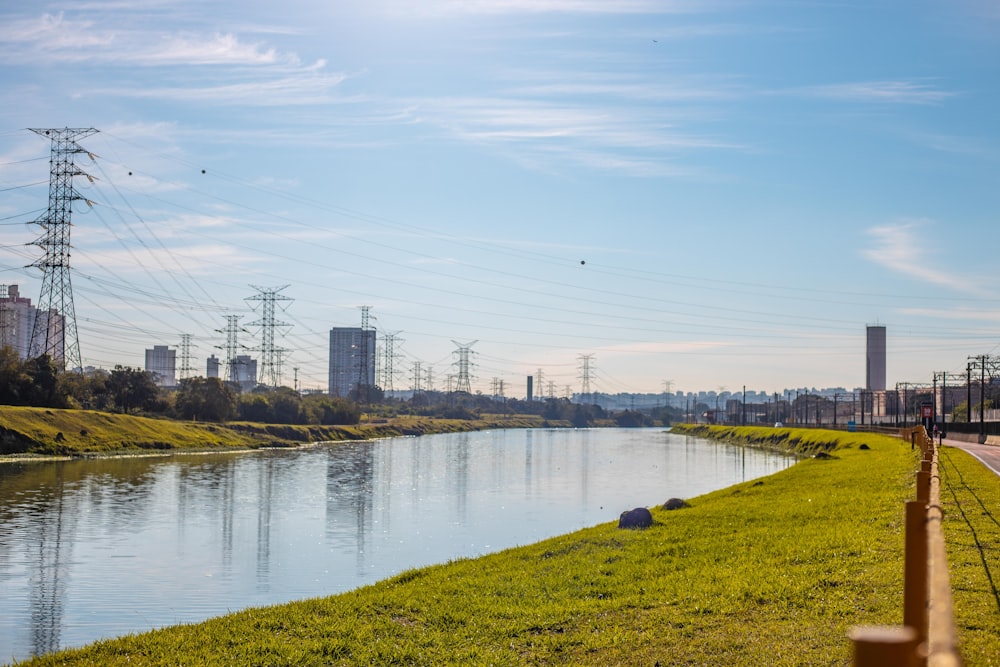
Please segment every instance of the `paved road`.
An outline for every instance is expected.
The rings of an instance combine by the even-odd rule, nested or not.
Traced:
[[[946,438],[943,444],[962,449],[971,454],[998,475],[1000,475],[1000,446],[969,443],[957,440],[950,440]]]

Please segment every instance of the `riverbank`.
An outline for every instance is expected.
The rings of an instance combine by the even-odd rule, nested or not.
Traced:
[[[908,445],[897,439],[866,434],[862,443],[843,443],[772,476],[694,498],[681,510],[652,509],[655,524],[645,531],[622,531],[610,523],[493,555],[408,571],[388,580],[344,594],[267,608],[251,609],[201,623],[116,639],[30,661],[29,665],[297,664],[302,665],[407,664],[425,665],[632,664],[847,664],[851,654],[846,632],[854,624],[897,623],[901,612],[902,502],[912,494],[912,474],[917,462]]]
[[[349,426],[278,425],[243,422],[212,423],[186,422],[84,410],[67,410],[6,406],[0,406],[0,462],[7,460],[43,459],[187,452],[224,451],[270,447],[294,447],[319,442],[371,439],[505,428],[568,427],[569,422],[553,422],[531,415],[489,415],[473,420],[445,419],[408,416]]]

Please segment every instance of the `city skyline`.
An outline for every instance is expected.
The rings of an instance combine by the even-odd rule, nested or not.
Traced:
[[[264,2],[38,3],[0,9],[0,193],[0,281],[37,303],[41,284],[37,224],[47,205],[49,144],[26,128],[94,127],[78,157],[72,236],[73,285],[83,365],[140,367],[150,345],[177,347],[189,333],[193,358],[204,359],[224,345],[227,314],[255,322],[254,292],[283,289],[291,302],[273,314],[290,325],[273,342],[284,349],[283,385],[326,387],[330,329],[361,325],[361,306],[369,306],[375,329],[394,334],[399,384],[406,386],[414,363],[433,371],[440,387],[457,362],[455,341],[471,341],[473,389],[488,393],[495,378],[514,388],[539,369],[558,387],[581,387],[579,357],[591,357],[593,390],[606,393],[749,388],[768,392],[796,386],[864,386],[866,324],[887,326],[886,382],[929,382],[934,372],[960,373],[971,356],[996,353],[1000,312],[989,244],[1000,197],[996,181],[1000,11],[980,2],[878,5],[566,0],[402,3],[391,0],[323,6],[293,0],[278,7]],[[241,342],[260,346],[255,333],[244,333]]]

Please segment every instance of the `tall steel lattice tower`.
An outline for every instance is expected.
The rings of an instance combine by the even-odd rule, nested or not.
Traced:
[[[261,353],[259,376],[259,383],[273,387],[277,387],[280,382],[281,353],[287,351],[282,348],[276,347],[274,341],[275,327],[287,327],[292,325],[283,322],[275,321],[275,307],[277,301],[293,301],[290,297],[277,294],[287,287],[287,285],[275,288],[264,288],[251,285],[259,293],[245,300],[261,302],[261,317],[247,325],[260,327],[261,337],[261,346],[253,349]]]
[[[588,354],[586,355],[579,355],[578,358],[582,362],[581,371],[581,378],[582,382],[581,391],[581,395],[585,398],[591,394],[591,366],[590,362],[594,358],[595,354]]]
[[[394,361],[397,356],[395,349],[395,342],[403,342],[399,337],[400,331],[385,333],[383,338],[384,352],[384,362],[383,364],[384,376],[382,388],[386,391],[394,391],[394,380],[395,374],[394,365]]]
[[[225,351],[225,376],[228,382],[237,383],[239,378],[237,357],[240,349],[238,341],[238,335],[241,330],[239,326],[239,320],[243,317],[240,315],[226,315],[225,317],[227,324],[225,330],[216,330],[217,333],[225,333],[226,337],[226,342],[225,346],[216,346]]]
[[[192,344],[192,334],[181,334],[180,353],[180,358],[179,379],[182,380],[193,376],[193,371],[191,354]]]
[[[364,332],[372,330],[371,321],[374,317],[370,315],[371,306],[364,305],[359,307],[361,311],[361,329],[362,333],[360,343],[357,388],[366,403],[370,399],[369,370],[373,356],[377,350],[371,349],[374,335],[370,336]]]
[[[458,368],[456,387],[456,391],[461,392],[471,393],[470,358],[472,347],[478,340],[463,345],[453,340],[451,341],[459,348],[453,353],[457,355],[458,360],[454,363]]]
[[[33,244],[45,249],[45,256],[31,265],[43,269],[43,280],[29,347],[29,357],[49,356],[58,363],[71,370],[82,368],[70,272],[70,239],[72,204],[74,200],[84,199],[73,188],[73,177],[80,175],[91,177],[74,165],[74,156],[84,152],[93,159],[92,155],[77,144],[76,140],[89,136],[97,132],[95,128],[31,129],[32,131],[51,140],[49,198],[48,208],[45,214],[34,222],[42,227],[44,233]]]

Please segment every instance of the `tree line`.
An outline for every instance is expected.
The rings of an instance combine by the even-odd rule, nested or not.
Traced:
[[[200,421],[223,422],[235,420],[277,424],[351,425],[359,423],[363,412],[375,418],[408,415],[455,419],[474,419],[483,414],[535,414],[547,420],[568,422],[578,427],[610,422],[622,426],[647,426],[679,419],[679,412],[665,407],[660,415],[629,411],[611,414],[596,405],[574,403],[565,398],[528,401],[457,392],[421,392],[408,399],[390,398],[378,387],[364,387],[345,398],[316,394],[303,394],[286,387],[259,387],[242,393],[237,386],[217,378],[194,377],[181,380],[177,388],[160,388],[149,371],[119,365],[110,371],[95,370],[82,373],[64,372],[48,355],[22,361],[10,347],[0,348],[0,404],[56,408],[85,409]]]

